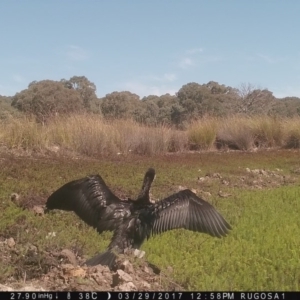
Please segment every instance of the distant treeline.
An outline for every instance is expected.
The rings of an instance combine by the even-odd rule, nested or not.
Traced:
[[[57,81],[50,80],[36,81],[29,84],[28,88],[17,93],[13,97],[0,96],[0,118],[5,119],[10,116],[17,117],[25,114],[33,116],[40,122],[46,122],[54,116],[75,113],[89,113],[98,114],[107,119],[132,119],[137,122],[147,125],[156,125],[161,124],[184,128],[193,121],[207,115],[219,117],[241,114],[246,116],[261,115],[292,117],[300,115],[300,98],[294,97],[288,97],[280,99],[274,97],[271,91],[264,89],[258,89],[250,84],[243,84],[237,89],[211,81],[206,84],[190,83],[183,85],[175,95],[166,94],[161,96],[150,95],[142,98],[129,91],[113,92],[102,98],[96,97],[96,85],[83,76],[74,76],[68,80],[64,79]]]

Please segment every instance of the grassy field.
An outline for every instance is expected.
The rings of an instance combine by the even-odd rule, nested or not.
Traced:
[[[11,192],[19,193],[24,207],[28,208],[35,204],[43,204],[50,193],[68,181],[98,172],[114,192],[119,196],[135,196],[140,188],[145,170],[149,167],[155,167],[157,174],[152,190],[152,196],[157,199],[178,191],[179,186],[196,189],[198,193],[215,206],[232,226],[233,230],[228,237],[221,239],[182,230],[174,230],[155,237],[143,244],[142,250],[146,251],[146,259],[164,270],[170,265],[173,269],[172,278],[187,290],[300,290],[300,217],[300,170],[299,151],[283,150],[274,151],[178,154],[151,157],[131,156],[118,156],[108,159],[77,159],[54,157],[20,157],[4,154],[0,155],[0,238],[13,237],[22,254],[14,258],[15,263],[7,262],[3,255],[0,259],[0,283],[4,283],[13,276],[21,279],[25,269],[28,276],[36,276],[47,271],[42,251],[68,248],[75,249],[88,258],[96,252],[104,250],[109,243],[110,233],[104,233],[100,236],[72,213],[64,212],[57,212],[44,216],[38,216],[28,209],[24,209],[10,201]],[[40,274],[30,273],[30,264],[26,263],[28,243],[35,245],[40,252]],[[48,232],[56,232],[56,237],[47,238]],[[231,195],[225,198],[219,196],[220,191]]]

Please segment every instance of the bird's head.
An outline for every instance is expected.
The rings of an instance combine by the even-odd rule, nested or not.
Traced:
[[[154,168],[149,168],[145,174],[145,181],[146,179],[152,183],[155,179],[156,175],[155,170]]]

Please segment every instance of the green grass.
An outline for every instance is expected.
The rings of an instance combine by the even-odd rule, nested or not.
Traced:
[[[299,215],[300,205],[299,201],[300,191],[297,187],[285,187],[276,190],[256,192],[240,191],[238,196],[231,200],[226,200],[218,205],[219,209],[227,219],[231,221],[234,229],[226,239],[218,240],[184,230],[169,232],[146,243],[144,249],[153,263],[165,267],[169,265],[175,266],[175,279],[185,285],[188,289],[199,290],[300,290],[300,262],[299,258],[300,240],[298,233],[300,226]]]
[[[214,153],[170,155],[166,156],[105,159],[99,160],[75,160],[58,158],[50,159],[19,158],[7,156],[0,157],[0,237],[13,237],[22,253],[26,253],[29,243],[34,245],[42,252],[51,249],[76,248],[87,258],[99,251],[103,251],[108,244],[111,234],[107,232],[99,235],[71,212],[57,212],[41,217],[35,216],[33,212],[16,206],[9,199],[11,192],[17,192],[26,199],[38,195],[46,199],[50,193],[68,181],[82,177],[88,174],[100,173],[111,188],[119,196],[135,196],[140,188],[145,170],[151,166],[156,168],[157,176],[153,186],[152,193],[155,198],[160,198],[177,191],[179,185],[211,192],[212,196],[207,200],[213,204],[233,226],[233,230],[228,237],[221,239],[213,238],[207,235],[181,230],[174,230],[155,237],[143,244],[142,250],[146,251],[146,259],[166,272],[168,266],[173,267],[173,279],[188,290],[300,290],[300,220],[299,216],[300,200],[299,175],[295,175],[295,183],[275,188],[256,190],[234,186],[226,187],[226,191],[233,195],[228,198],[218,198],[217,193],[221,185],[218,179],[206,186],[199,186],[197,178],[216,171],[229,180],[235,180],[240,176],[246,176],[245,168],[274,170],[278,168],[283,169],[282,173],[288,176],[292,174],[292,170],[300,166],[299,151],[266,151],[254,153]],[[15,273],[15,266],[8,264],[0,257],[0,269],[4,271],[0,276],[0,282],[4,282],[7,278]],[[45,238],[49,232],[56,232],[56,237]]]

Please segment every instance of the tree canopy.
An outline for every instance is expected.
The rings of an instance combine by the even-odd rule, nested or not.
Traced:
[[[46,80],[31,82],[27,88],[17,93],[12,97],[0,96],[1,119],[9,115],[15,115],[22,113],[34,115],[38,121],[43,122],[55,115],[67,114],[76,112],[95,113],[109,119],[131,118],[139,122],[150,125],[165,124],[181,127],[186,123],[205,115],[223,116],[235,114],[244,114],[248,115],[259,114],[267,114],[286,116],[300,115],[300,99],[296,97],[288,97],[281,99],[276,98],[270,90],[258,88],[250,84],[242,84],[238,89],[211,81],[205,84],[201,84],[194,82],[188,83],[182,86],[175,95],[166,94],[161,96],[151,95],[141,98],[136,94],[129,91],[114,91],[101,98],[97,98],[96,85],[84,76],[74,76],[69,79],[61,79],[60,81]]]
[[[79,94],[76,90],[70,89],[66,87],[60,82],[49,80],[42,80],[44,81],[34,82],[30,83],[27,89],[20,92],[15,95],[12,99],[12,106],[25,113],[36,116],[38,121],[45,121],[50,117],[57,114],[64,113],[69,113],[81,111],[83,108],[83,101]]]

